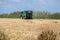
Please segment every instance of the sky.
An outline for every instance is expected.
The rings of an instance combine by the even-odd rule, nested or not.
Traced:
[[[60,0],[0,0],[0,13],[10,13],[16,11],[31,10],[36,11],[42,11],[55,12],[60,12]]]

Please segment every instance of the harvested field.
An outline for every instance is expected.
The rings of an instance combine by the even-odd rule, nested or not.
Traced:
[[[60,34],[60,20],[53,20],[49,19],[51,20],[45,19],[34,19],[30,20],[20,19],[14,19],[4,18],[0,18],[0,31],[4,33],[7,39],[8,40],[37,40],[37,36],[44,30],[49,30],[47,29],[52,30],[53,30],[59,34]]]

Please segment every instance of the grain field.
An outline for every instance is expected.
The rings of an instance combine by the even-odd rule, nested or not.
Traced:
[[[5,36],[6,34],[7,40],[37,40],[38,35],[44,30],[49,30],[47,29],[52,30],[53,30],[58,33],[60,34],[60,20],[56,20],[46,19],[34,19],[30,20],[22,19],[13,19],[9,18],[11,19],[7,18],[0,18],[0,31],[4,32]]]

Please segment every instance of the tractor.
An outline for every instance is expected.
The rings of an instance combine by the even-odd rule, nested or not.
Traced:
[[[21,14],[21,18],[24,19],[32,19],[33,17],[33,11],[29,10],[25,11],[22,11]]]

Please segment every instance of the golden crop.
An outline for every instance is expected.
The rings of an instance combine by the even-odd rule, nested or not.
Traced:
[[[22,19],[13,19],[9,18],[11,19],[7,18],[0,18],[0,31],[2,31],[6,36],[7,40],[37,40],[37,36],[41,33],[42,33],[43,30],[49,30],[47,29],[52,30],[53,30],[58,33],[60,34],[60,20],[53,20],[49,19],[51,20],[47,19],[34,19],[30,20]]]

